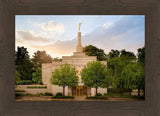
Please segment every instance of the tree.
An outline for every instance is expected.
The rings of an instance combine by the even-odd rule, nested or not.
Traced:
[[[145,70],[144,72],[145,68],[145,45],[144,47],[137,49],[138,53],[138,63],[142,66],[144,78],[145,78]],[[143,88],[144,94],[145,97],[145,88]]]
[[[15,54],[16,60],[15,58],[16,64],[16,65],[20,63],[20,61],[26,59],[24,60],[29,60],[29,56],[28,53],[27,48],[21,47],[17,47],[17,52]]]
[[[110,72],[107,72],[107,68],[106,65],[100,63],[102,62],[98,61],[94,61],[92,62],[87,63],[87,66],[84,66],[84,67],[81,72],[82,83],[83,82],[85,83],[83,84],[89,87],[94,87],[96,90],[96,94],[97,96],[97,91],[98,87],[100,87],[104,88],[109,86],[109,84],[110,86],[112,82],[112,78],[106,74]]]
[[[122,72],[122,78],[124,82],[125,88],[136,89],[138,89],[138,96],[140,96],[140,89],[143,89],[144,91],[144,82],[145,84],[144,75],[144,70],[143,66],[139,63],[131,63],[127,65]]]
[[[52,76],[50,80],[51,83],[56,85],[63,86],[63,96],[65,96],[65,88],[66,86],[70,86],[72,87],[77,85],[78,83],[79,77],[78,79],[77,72],[79,71],[76,71],[75,67],[71,67],[71,65],[69,64],[63,64],[58,68],[56,68],[52,74]]]
[[[15,58],[16,69],[20,74],[21,81],[22,80],[32,80],[33,65],[31,61],[30,60],[28,53],[27,48],[21,47],[17,47],[17,51],[15,53],[16,60]]]
[[[114,50],[112,49],[110,53],[109,51],[108,57],[110,58],[119,57],[120,53],[118,50]]]
[[[42,82],[42,72],[40,67],[38,67],[34,73],[32,75],[32,81],[36,83],[41,84]]]
[[[123,58],[124,57],[128,59],[129,60],[136,60],[136,57],[134,53],[129,51],[127,51],[124,49],[122,50],[121,50],[120,54],[120,58]]]
[[[138,62],[142,63],[144,66],[145,62],[145,47],[144,47],[137,49],[138,53],[137,56],[138,54]]]
[[[21,81],[21,77],[20,79],[21,74],[16,70],[15,71],[15,85],[18,85]]]
[[[87,53],[86,54],[86,55],[91,56],[97,56],[97,60],[102,61],[102,60],[106,60],[107,59],[107,55],[103,52],[105,51],[103,50],[91,45],[87,46],[86,45],[83,49],[83,52]]]
[[[54,60],[52,61],[62,61],[62,58],[56,57],[52,59]]]
[[[125,67],[130,63],[132,62],[136,62],[136,55],[135,57],[134,53],[127,51],[124,49],[125,50],[121,50],[119,53],[118,50],[110,50],[112,51],[108,54],[109,58],[108,60],[107,58],[107,70],[111,70],[112,74],[111,72],[111,75],[114,79],[113,84],[114,86],[120,88],[124,88],[124,81],[121,75],[122,75],[122,72]]]
[[[40,67],[41,67],[42,63],[51,63],[52,61],[52,57],[45,52],[47,51],[39,51],[38,49],[38,51],[34,53],[33,58],[31,60],[33,63],[35,68]]]

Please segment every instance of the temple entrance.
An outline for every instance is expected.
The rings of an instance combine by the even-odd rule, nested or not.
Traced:
[[[76,94],[76,96],[80,96],[87,95],[87,87],[79,86],[75,87],[72,87],[72,93],[75,97]]]

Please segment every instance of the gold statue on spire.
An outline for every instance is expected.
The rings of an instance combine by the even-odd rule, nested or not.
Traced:
[[[79,30],[80,32],[81,24],[83,23],[79,23]]]

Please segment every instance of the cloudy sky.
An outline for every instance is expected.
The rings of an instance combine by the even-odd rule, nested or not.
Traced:
[[[93,45],[104,50],[106,54],[110,52],[111,49],[115,49],[120,50],[125,49],[132,52],[137,53],[137,49],[144,46],[145,40],[145,15],[16,15],[16,46],[22,46],[26,47],[29,53],[30,57],[32,57],[33,53],[39,50],[44,50],[53,57],[59,57],[68,55],[72,55],[72,53],[76,51],[77,37],[79,22],[83,22],[81,26],[82,40],[82,46]]]

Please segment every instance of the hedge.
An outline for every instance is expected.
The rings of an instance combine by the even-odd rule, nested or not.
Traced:
[[[15,92],[25,92],[25,90],[15,90]]]
[[[19,93],[15,93],[15,97],[16,95],[17,97],[20,96],[26,96],[26,94]]]
[[[48,92],[45,92],[44,95],[47,96],[53,96],[53,94]]]
[[[16,93],[15,95],[16,97],[21,96],[43,96],[43,93],[33,94],[28,93],[24,94],[20,93]]]
[[[76,97],[72,96],[54,96],[51,98],[57,98],[55,99],[59,98],[57,99],[64,99],[62,98],[67,99],[74,99]]]
[[[102,96],[102,94],[101,93],[97,93],[96,97],[97,96]]]
[[[91,97],[86,97],[86,99],[109,99],[107,97],[103,96],[89,96]]]
[[[126,92],[132,92],[132,89],[122,88],[109,88],[107,89],[108,93],[115,93],[122,94]]]
[[[23,80],[19,82],[17,82],[17,85],[28,85],[32,84],[32,81],[30,80]]]
[[[47,88],[47,86],[27,86],[28,89],[34,89],[39,88],[37,89],[42,88]]]
[[[57,94],[56,92],[56,96],[62,96],[62,93],[58,92]]]

